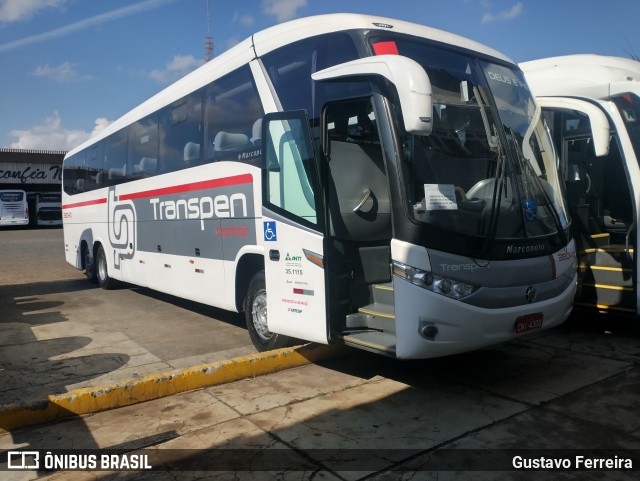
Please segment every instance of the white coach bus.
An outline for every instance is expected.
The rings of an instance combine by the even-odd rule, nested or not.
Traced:
[[[23,190],[18,190],[12,189],[10,190],[0,190],[0,226],[21,226],[29,224],[29,212],[26,192]]]
[[[576,304],[605,310],[636,314],[640,312],[640,294],[638,290],[638,266],[637,255],[640,188],[640,62],[631,59],[594,55],[570,55],[537,60],[521,64],[530,86],[543,108],[543,114],[552,130],[557,149],[561,154],[561,177],[566,184],[566,192],[572,219],[572,227],[579,254],[579,280]]]
[[[399,358],[426,358],[462,352],[513,339],[530,331],[557,326],[569,316],[576,287],[575,249],[557,171],[555,150],[519,67],[499,52],[462,37],[407,22],[361,15],[339,14],[294,20],[259,32],[149,99],[65,157],[63,179],[63,216],[66,259],[106,289],[122,280],[247,315],[247,329],[258,351],[284,346],[297,339],[322,343],[342,343]]]
[[[36,194],[35,210],[36,220],[36,225],[41,226],[58,226],[62,225],[61,200],[61,194],[58,190],[57,192],[42,192]]]

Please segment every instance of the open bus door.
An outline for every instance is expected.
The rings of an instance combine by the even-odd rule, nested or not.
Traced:
[[[287,336],[320,343],[328,343],[324,257],[324,211],[317,162],[309,132],[309,124],[305,111],[268,113],[263,119],[262,144],[264,162],[263,169],[263,210],[262,235],[265,252],[265,274],[267,290],[268,322],[269,331]]]
[[[560,174],[565,183],[568,204],[572,219],[572,230],[578,250],[579,285],[575,304],[600,309],[637,314],[638,296],[635,279],[637,270],[635,259],[636,246],[634,205],[628,168],[617,137],[612,134],[608,118],[600,108],[592,103],[580,99],[557,97],[537,98],[541,105],[547,121],[552,128],[554,140],[560,155]]]

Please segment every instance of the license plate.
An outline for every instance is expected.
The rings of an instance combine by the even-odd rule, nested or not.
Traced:
[[[519,334],[525,332],[537,329],[542,327],[543,321],[543,313],[534,313],[517,318],[515,322],[515,332]]]

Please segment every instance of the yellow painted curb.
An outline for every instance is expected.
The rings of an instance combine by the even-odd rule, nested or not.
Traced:
[[[174,394],[222,384],[304,365],[334,356],[338,351],[337,347],[309,344],[301,346],[248,355],[188,368],[173,370],[92,388],[82,388],[58,395],[49,395],[47,399],[26,401],[19,404],[11,404],[0,406],[0,433],[5,433],[24,427],[40,424],[67,417],[98,412],[156,399]]]

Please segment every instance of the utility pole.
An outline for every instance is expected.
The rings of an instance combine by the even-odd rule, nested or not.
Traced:
[[[206,0],[206,7],[207,29],[207,34],[204,39],[204,58],[205,62],[212,60],[213,56],[214,49],[214,45],[210,29],[211,22],[210,21],[210,15],[209,0]]]

